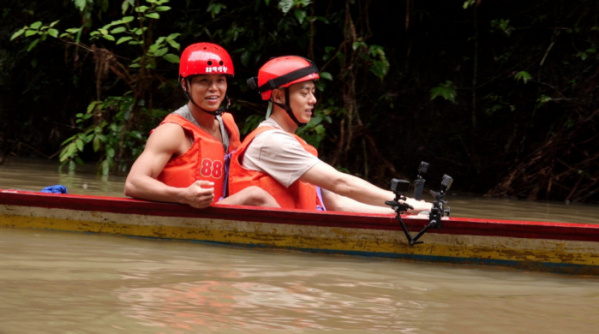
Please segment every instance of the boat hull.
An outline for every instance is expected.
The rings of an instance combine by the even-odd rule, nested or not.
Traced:
[[[425,244],[410,246],[394,216],[259,209],[247,207],[217,206],[201,210],[182,205],[106,197],[48,194],[0,190],[0,226],[19,228],[32,228],[53,230],[117,234],[129,236],[184,240],[253,247],[285,248],[304,251],[457,263],[470,263],[516,267],[525,269],[577,274],[599,275],[599,226],[590,224],[549,223],[453,218],[446,218],[441,229],[432,228],[421,239]],[[425,217],[405,216],[403,221],[414,234],[429,222]]]

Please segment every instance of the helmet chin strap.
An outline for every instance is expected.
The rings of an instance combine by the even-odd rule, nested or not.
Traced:
[[[291,108],[289,103],[290,99],[289,96],[289,89],[287,88],[282,88],[285,92],[285,104],[280,103],[272,101],[272,103],[280,107],[285,110],[289,117],[295,122],[298,127],[306,125],[308,123],[303,123],[298,120],[295,116]]]
[[[224,112],[228,111],[228,109],[230,105],[230,100],[228,96],[229,95],[225,95],[225,105],[220,107],[220,108],[215,111],[209,111],[204,109],[197,104],[196,104],[194,100],[189,93],[187,89],[191,84],[191,80],[188,78],[183,78],[185,79],[187,84],[184,90],[185,93],[188,98],[192,103],[194,105],[202,111],[211,115],[215,116],[215,117],[220,115]]]

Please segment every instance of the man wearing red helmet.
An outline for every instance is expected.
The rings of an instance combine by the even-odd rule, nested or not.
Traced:
[[[234,68],[229,54],[220,46],[210,43],[197,43],[186,48],[181,57],[179,73],[181,85],[189,100],[187,104],[167,116],[151,134],[142,153],[133,165],[125,183],[125,194],[132,197],[149,200],[184,203],[198,208],[204,208],[213,203],[237,205],[251,205],[279,207],[274,198],[258,187],[252,187],[227,198],[228,160],[231,154],[240,144],[239,131],[231,114],[225,112],[229,103],[227,92],[227,76],[234,76]],[[220,107],[224,100],[226,106]]]
[[[296,56],[286,56],[271,59],[260,68],[258,76],[247,81],[250,87],[258,89],[263,100],[269,100],[269,109],[273,111],[268,119],[260,124],[258,128],[248,135],[232,157],[231,163],[230,188],[232,194],[240,192],[252,186],[259,186],[268,191],[278,202],[281,208],[314,210],[327,208],[332,211],[340,211],[395,214],[384,202],[394,200],[394,193],[375,186],[364,180],[339,171],[317,158],[317,150],[294,133],[298,127],[309,122],[316,103],[314,80],[319,78],[317,67],[310,60]],[[410,214],[432,209],[430,203],[409,198],[408,202],[413,208]]]

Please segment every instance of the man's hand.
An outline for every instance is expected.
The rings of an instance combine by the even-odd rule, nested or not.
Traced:
[[[431,211],[432,207],[432,203],[428,202],[426,202],[423,200],[418,200],[411,198],[407,198],[406,203],[410,205],[414,208],[413,210],[409,210],[408,213],[413,214],[418,214],[419,212],[426,211]]]
[[[205,208],[209,206],[212,202],[214,198],[214,183],[207,181],[200,180],[195,182],[185,189],[181,195],[180,202],[191,206],[197,208]]]

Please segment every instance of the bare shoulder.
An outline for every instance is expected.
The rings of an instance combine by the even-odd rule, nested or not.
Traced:
[[[179,151],[189,143],[184,130],[180,125],[172,123],[166,123],[157,127],[151,134],[146,144],[146,150],[175,153]]]

